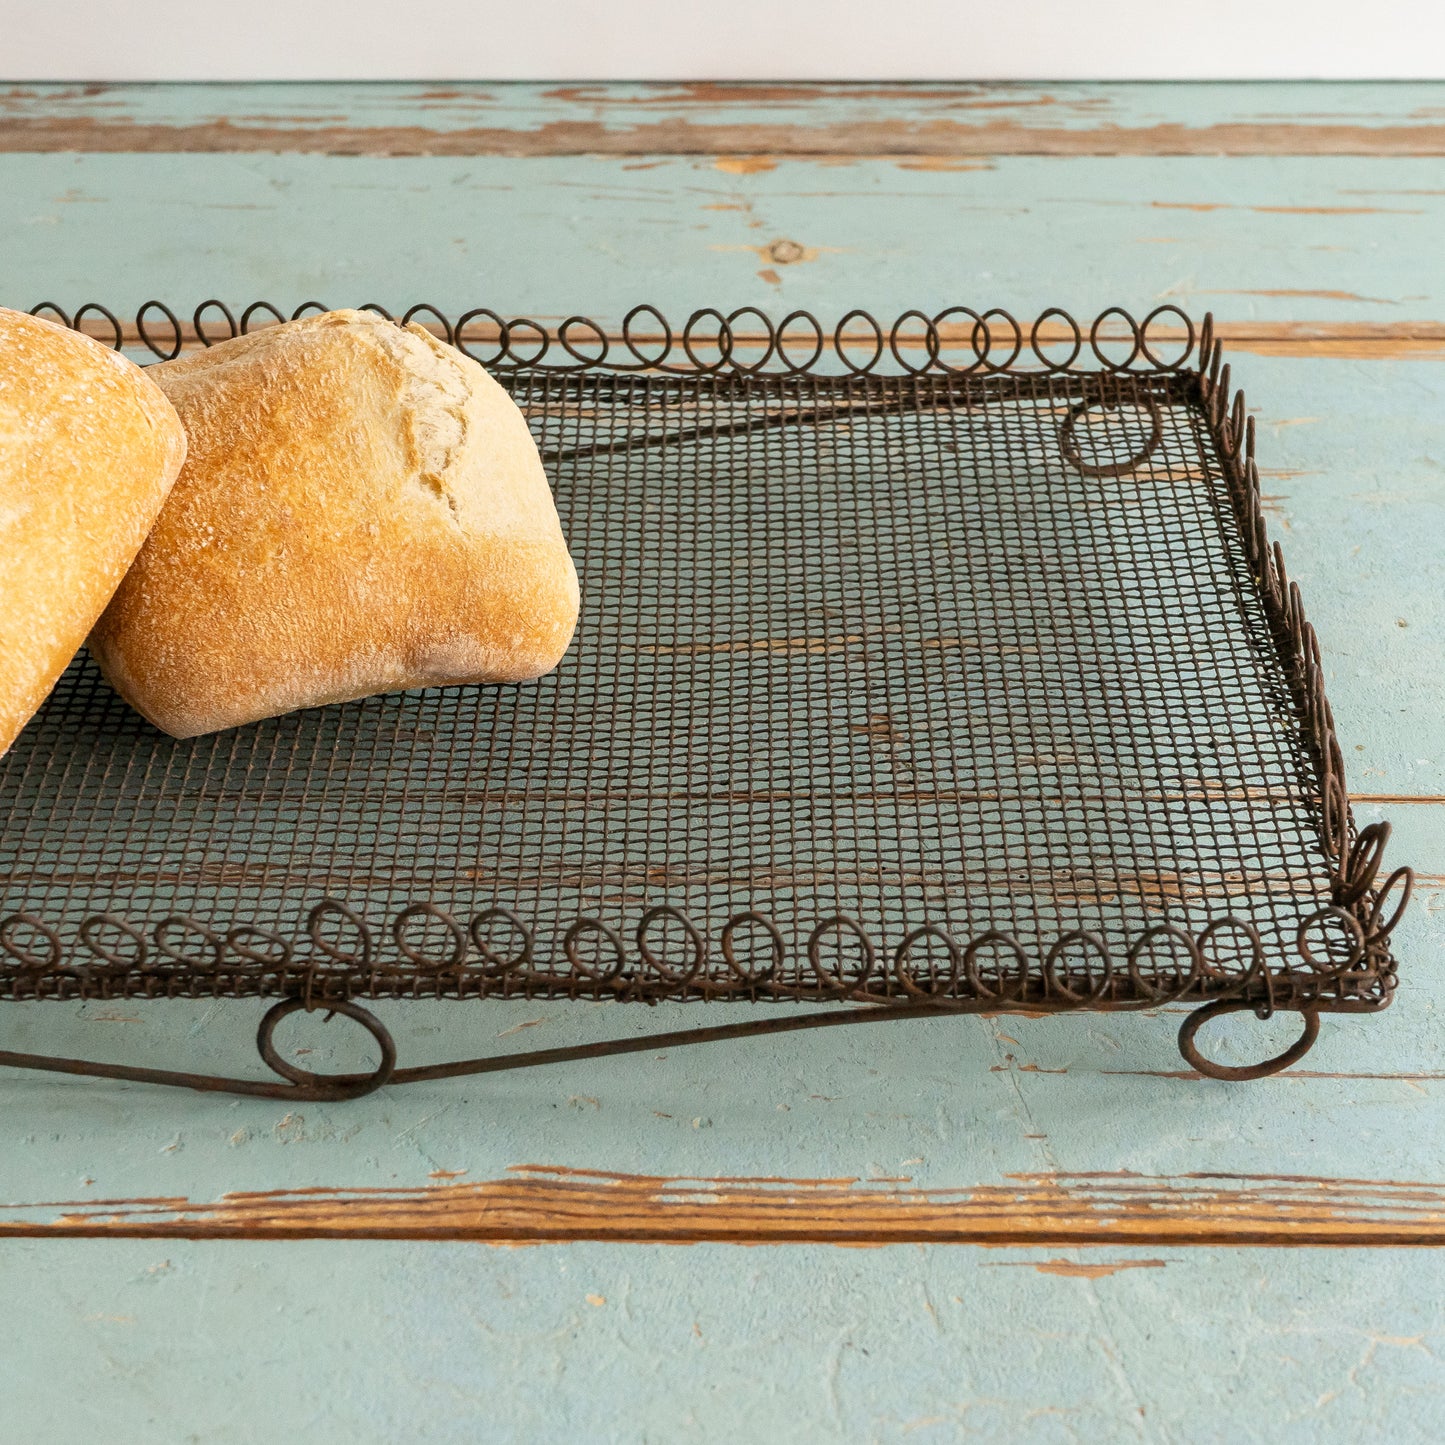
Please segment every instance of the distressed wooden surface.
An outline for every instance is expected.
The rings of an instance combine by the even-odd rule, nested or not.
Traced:
[[[1445,325],[1428,322],[1380,323],[1342,321],[1329,323],[1216,321],[1215,335],[1235,353],[1322,356],[1356,360],[1398,359],[1445,360]],[[199,327],[183,306],[175,315],[183,352],[202,348],[201,331],[213,340],[225,334],[225,321],[213,310],[206,313]],[[1027,327],[1026,343],[1033,338],[1052,355],[1066,351],[1076,337],[1072,328],[1052,318]],[[942,351],[967,357],[974,325],[943,321],[935,326]],[[464,328],[464,344],[485,358],[502,333],[497,324],[478,317]],[[1164,354],[1188,340],[1188,329],[1168,316],[1154,320],[1149,329],[1150,338]],[[139,320],[128,313],[117,317],[123,348],[143,362],[151,359]],[[145,331],[163,354],[172,339],[170,322],[153,307],[146,315]],[[86,312],[80,319],[80,330],[111,345],[116,332],[112,323],[96,312]],[[1097,330],[1100,340],[1129,345],[1129,330],[1120,318],[1107,317]],[[856,321],[843,331],[845,343],[864,356],[873,343],[873,334]],[[662,332],[640,321],[625,333],[648,351],[666,339]],[[923,335],[902,331],[896,339],[900,351],[921,354],[928,345]],[[740,347],[767,342],[763,330],[750,332],[742,321],[734,334]],[[625,339],[622,325],[600,321],[601,333],[614,348]],[[536,320],[554,345],[562,317]],[[441,325],[424,312],[413,320],[440,337],[447,333]],[[836,335],[826,330],[820,341],[825,351],[836,349]]]
[[[1440,1252],[1445,1206],[1445,1055],[1440,1046],[1445,920],[1445,273],[1438,242],[1445,216],[1445,86],[949,87],[29,87],[0,94],[0,302],[278,301],[435,303],[552,318],[587,310],[613,328],[633,303],[842,312],[977,305],[1215,309],[1255,415],[1269,515],[1320,635],[1358,818],[1396,823],[1391,859],[1418,867],[1422,886],[1396,937],[1404,975],[1396,1005],[1378,1017],[1330,1018],[1305,1067],[1249,1087],[1209,1084],[1181,1069],[1175,1013],[1034,1020],[1005,1015],[806,1035],[439,1083],[305,1109],[34,1075],[0,1077],[0,1234],[0,1281],[26,1321],[12,1345],[0,1437],[249,1440],[265,1428],[340,1440],[495,1438],[1195,1440],[1436,1440],[1444,1402]],[[5,1006],[0,1046],[248,1072],[257,1004]],[[696,1008],[381,1006],[408,1062],[685,1025]],[[293,1022],[281,1042],[311,1067],[354,1067],[365,1052],[343,1023]],[[1215,1027],[1218,1054],[1237,1062],[1279,1049],[1290,1025],[1235,1018]],[[100,1383],[56,1401],[55,1360]],[[545,1241],[545,1249],[479,1249],[474,1241]]]
[[[28,1305],[6,1346],[8,1419],[65,1422],[68,1433],[36,1429],[19,1438],[245,1445],[268,1438],[357,1442],[596,1441],[919,1441],[1140,1442],[1227,1442],[1231,1445],[1314,1445],[1321,1441],[1437,1445],[1445,1252],[1431,1251],[1076,1251],[894,1247],[889,1249],[572,1246],[514,1249],[431,1243],[229,1245],[127,1241],[10,1241],[0,1253],[7,1292]]]
[[[958,1190],[914,1188],[908,1180],[669,1177],[611,1174],[602,1171],[516,1166],[504,1178],[476,1183],[445,1181],[402,1189],[331,1190],[317,1189],[234,1192],[213,1203],[173,1199],[56,1201],[44,1232],[52,1236],[217,1239],[421,1239],[516,1243],[583,1240],[643,1243],[838,1244],[960,1243],[986,1245],[1240,1245],[1288,1247],[1438,1245],[1445,1243],[1445,1185],[1289,1176],[1146,1176],[1130,1171],[1010,1176],[1009,1182]],[[0,1236],[34,1234],[36,1229],[0,1206]]]
[[[1445,155],[1445,83],[1292,85],[1202,84],[901,85],[737,84],[699,83],[634,85],[538,84],[14,85],[0,88],[0,149],[22,151],[276,153],[405,156],[709,155],[731,157],[739,170],[777,156],[894,156],[930,160],[1007,155]]]
[[[856,305],[891,318],[911,308],[984,300],[1029,316],[1055,303],[1088,317],[1126,297],[1141,314],[1164,300],[1231,322],[1293,327],[1302,346],[1360,338],[1335,326],[1379,326],[1413,358],[1419,330],[1445,315],[1439,238],[1445,225],[1445,161],[1417,158],[1000,157],[986,170],[936,173],[869,158],[841,168],[805,158],[739,174],[702,157],[397,158],[235,154],[200,156],[23,154],[4,157],[7,295],[29,302],[99,300],[126,311],[157,295],[186,312],[212,295],[239,303],[263,297],[287,309],[312,298],[334,305],[375,301],[394,309],[424,299],[453,314],[484,304],[505,314],[588,315],[615,324],[640,300],[682,317],[700,305],[759,306],[778,316],[802,306],[832,322]]]

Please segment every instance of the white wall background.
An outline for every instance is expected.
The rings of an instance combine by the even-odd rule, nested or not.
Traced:
[[[898,79],[1445,78],[1445,4],[1440,0],[981,0],[29,0],[27,0],[0,0],[0,80],[483,79]]]

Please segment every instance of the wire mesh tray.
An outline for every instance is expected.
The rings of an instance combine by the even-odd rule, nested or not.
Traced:
[[[1151,1008],[1193,1002],[1180,1037],[1186,1060],[1215,1077],[1250,1078],[1291,1064],[1314,1042],[1320,1010],[1372,1011],[1389,1003],[1396,976],[1388,940],[1411,888],[1407,868],[1378,883],[1387,824],[1353,825],[1314,634],[1262,521],[1252,425],[1212,332],[1169,307],[1138,323],[1116,308],[1085,332],[1060,310],[1024,329],[1004,312],[909,313],[886,332],[860,311],[828,333],[809,315],[697,312],[680,335],[652,308],[637,308],[615,338],[577,317],[559,327],[417,307],[409,312],[489,366],[531,421],[582,582],[577,638],[557,672],[533,684],[416,691],[304,712],[190,742],[166,739],[123,705],[82,656],[0,765],[0,996],[14,1000],[251,995],[276,998],[259,1040],[282,1085],[6,1053],[0,1062],[261,1093],[343,1098],[390,1082],[657,1045],[657,1037],[406,1070],[364,998],[794,999],[856,1004],[662,1036],[669,1042],[952,1011]],[[282,315],[206,302],[189,325],[150,302],[128,329],[101,306],[36,311],[164,358]],[[323,1006],[370,1029],[381,1060],[367,1075],[317,1076],[280,1057],[272,1034],[286,1013]],[[1246,1069],[1206,1061],[1193,1041],[1202,1020],[1235,1009],[1301,1011],[1304,1034],[1279,1057]]]

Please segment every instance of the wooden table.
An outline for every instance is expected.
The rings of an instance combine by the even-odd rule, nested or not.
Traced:
[[[1396,822],[1391,856],[1420,870],[1416,902],[1395,935],[1404,975],[1395,1007],[1378,1018],[1331,1018],[1304,1068],[1251,1086],[1216,1085],[1180,1071],[1170,1018],[963,1019],[793,1036],[414,1087],[306,1109],[8,1072],[0,1082],[0,1292],[8,1303],[0,1441],[599,1440],[1438,1441],[1445,1412],[1445,1253],[1445,1206],[1445,1046],[1445,708],[1445,85],[1287,86],[469,86],[24,87],[0,93],[0,248],[4,303],[252,300],[490,306],[504,314],[620,316],[643,299],[676,316],[707,303],[820,313],[978,305],[1213,309],[1257,416],[1271,517],[1321,636],[1358,819]],[[254,1003],[0,1007],[2,1046],[244,1070]],[[615,1027],[664,1027],[678,1012],[503,1004],[382,1009],[410,1058],[579,1041]],[[1287,1021],[1222,1031],[1223,1049],[1259,1058],[1289,1032]]]

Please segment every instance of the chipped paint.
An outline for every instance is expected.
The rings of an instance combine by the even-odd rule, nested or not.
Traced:
[[[1374,304],[1395,305],[1400,304],[1393,299],[1367,296],[1345,290],[1276,288],[1272,289],[1216,290],[1203,290],[1193,293],[1200,295],[1235,295],[1313,299],[1323,299]]]
[[[1166,1267],[1167,1261],[1155,1258],[1118,1260],[1106,1263],[1086,1263],[1057,1258],[1042,1262],[1024,1261],[984,1261],[984,1267],[1017,1267],[1030,1268],[1041,1274],[1070,1278],[1096,1279],[1105,1278],[1130,1269]]]
[[[777,167],[776,159],[766,156],[753,156],[749,157],[721,157],[714,162],[714,168],[727,174],[746,175],[774,171]]]
[[[614,127],[595,120],[555,120],[527,129],[476,126],[437,130],[421,125],[296,125],[261,117],[240,122],[229,117],[186,123],[161,123],[89,116],[12,115],[0,120],[0,153],[258,153],[375,156],[473,156],[658,155],[886,158],[1033,156],[1445,156],[1445,124],[1435,121],[1406,125],[1220,123],[1195,127],[1171,123],[1089,129],[1053,128],[995,120],[969,124],[955,119],[846,121],[804,126],[747,122],[699,124],[681,116]]]
[[[1310,206],[1254,205],[1244,206],[1223,202],[1196,203],[1153,200],[1149,204],[1154,208],[1204,213],[1225,210],[1242,210],[1260,214],[1353,216],[1382,214],[1415,215],[1424,214],[1423,210],[1416,209],[1357,206]]]
[[[907,171],[919,171],[940,173],[978,171],[995,169],[989,161],[978,159],[965,159],[949,156],[921,156],[909,158],[900,158],[895,162],[899,169]]]
[[[1041,1246],[1116,1245],[1386,1246],[1445,1244],[1445,1183],[1303,1176],[1199,1173],[1157,1177],[1129,1172],[1019,1174],[965,1188],[916,1188],[906,1179],[767,1179],[638,1175],[521,1164],[493,1181],[400,1188],[271,1190],[228,1194],[215,1201],[124,1199],[0,1207],[0,1235],[294,1239],[460,1239],[494,1243],[594,1240],[639,1243],[821,1243],[859,1245],[919,1242]]]

